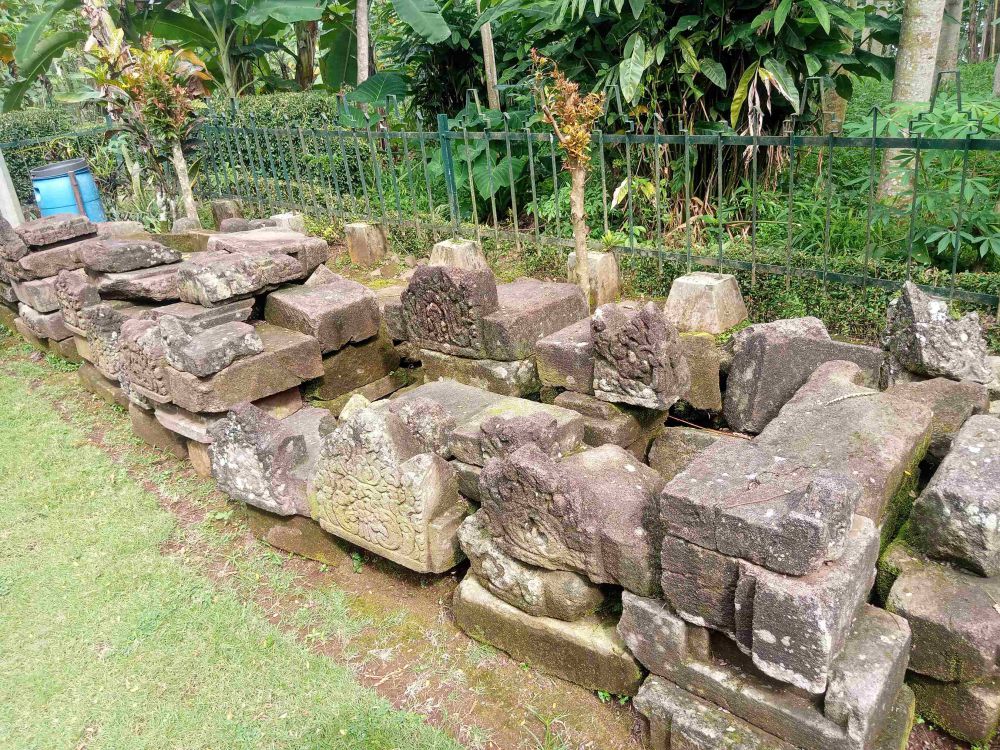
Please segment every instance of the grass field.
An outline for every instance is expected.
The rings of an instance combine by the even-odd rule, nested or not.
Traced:
[[[355,681],[347,669],[308,648],[269,622],[258,606],[221,587],[168,549],[178,536],[176,518],[158,505],[157,499],[85,439],[88,424],[63,420],[49,401],[59,402],[59,387],[37,382],[51,367],[8,356],[0,346],[0,748],[12,750],[194,748],[405,748],[409,750],[457,748],[457,744],[413,714],[396,710]]]

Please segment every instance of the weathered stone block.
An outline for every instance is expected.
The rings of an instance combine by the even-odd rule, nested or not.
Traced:
[[[914,674],[909,676],[907,681],[915,695],[917,710],[920,715],[952,736],[978,747],[987,747],[996,735],[1000,721],[1000,678],[977,682],[945,683]]]
[[[153,447],[166,451],[178,458],[183,459],[187,457],[187,446],[184,438],[170,431],[157,421],[152,412],[141,408],[130,402],[128,407],[133,433],[144,442]]]
[[[390,340],[383,334],[358,344],[350,344],[323,358],[323,374],[321,380],[316,383],[311,395],[322,400],[332,400],[387,376],[399,367],[400,359]]]
[[[404,317],[401,296],[406,287],[395,285],[374,290],[377,298],[381,317],[387,327],[390,337],[395,341],[401,341],[409,338]]]
[[[42,247],[90,235],[96,234],[98,228],[85,215],[63,213],[29,221],[19,226],[14,230],[24,243],[30,247]]]
[[[20,318],[30,331],[40,338],[59,340],[71,337],[72,333],[65,325],[61,313],[57,312],[51,313],[42,313],[22,303],[18,307],[18,313]]]
[[[989,400],[986,386],[970,381],[955,381],[944,378],[935,378],[918,382],[899,383],[888,389],[889,393],[896,394],[925,405],[931,410],[933,416],[931,440],[928,453],[939,461],[944,459],[950,448],[955,435],[970,416],[977,414],[986,414],[989,410]]]
[[[531,358],[536,342],[540,339],[586,317],[589,311],[582,291],[575,285],[562,283],[544,282],[528,278],[519,278],[513,282],[497,286],[498,309],[483,319],[482,326],[486,357],[490,359],[511,361]]]
[[[575,411],[584,417],[584,441],[587,445],[595,447],[609,443],[627,447],[636,442],[644,433],[662,426],[665,416],[662,412],[610,403],[585,394],[568,391],[557,394],[552,403],[557,406]]]
[[[362,266],[369,266],[377,264],[387,254],[388,244],[385,230],[382,226],[358,222],[344,224],[344,234],[347,247],[352,263]]]
[[[540,380],[546,386],[561,388],[584,394],[592,394],[594,366],[593,339],[591,328],[591,322],[588,317],[538,340],[535,345],[535,354]]]
[[[589,309],[595,309],[602,305],[615,302],[620,294],[620,283],[617,259],[613,253],[593,251],[588,251],[589,281]],[[579,285],[576,251],[570,251],[567,260],[567,281],[572,284]]]
[[[55,286],[58,277],[50,277],[45,279],[13,283],[13,289],[16,295],[16,299],[40,313],[50,313],[58,311],[60,307],[59,300],[56,294]],[[66,272],[82,277],[86,277],[81,270]]]
[[[117,381],[107,378],[92,364],[85,361],[78,370],[78,378],[83,388],[107,403],[112,405],[116,404],[122,408],[128,409],[129,403]]]
[[[207,444],[212,442],[211,428],[226,414],[214,413],[198,413],[189,411],[171,403],[155,404],[155,418],[167,429],[191,441]],[[280,420],[290,416],[302,408],[303,404],[298,388],[292,388],[252,402],[255,406],[274,418]]]
[[[955,438],[951,450],[915,503],[909,525],[910,536],[918,546],[933,557],[946,560],[952,560],[983,576],[1000,576],[1000,418],[981,414],[968,419]]]
[[[99,304],[101,300],[99,293],[95,285],[89,283],[85,273],[81,271],[62,271],[55,278],[53,292],[58,302],[64,321],[75,334],[83,334],[83,323],[79,313],[86,307]]]
[[[210,252],[222,251],[238,255],[259,256],[257,255],[291,256],[298,261],[300,269],[297,278],[304,278],[329,259],[329,246],[323,238],[310,237],[300,232],[275,227],[254,229],[249,231],[214,235],[208,239],[207,247]]]
[[[100,222],[96,224],[98,232],[97,237],[104,239],[152,239],[142,223],[143,222],[131,220],[123,220],[119,221],[112,221]]]
[[[220,255],[213,253],[211,258],[193,258],[181,265],[177,275],[179,298],[183,301],[203,305],[207,307],[256,294],[270,287],[299,278],[303,275],[299,261],[289,255],[264,253],[253,255],[236,254],[230,255]]]
[[[835,361],[822,364],[754,442],[777,456],[787,456],[810,468],[825,469],[853,478],[862,489],[862,498],[857,512],[875,521],[891,537],[910,505],[909,492],[916,480],[918,466],[929,442],[932,416],[928,408],[898,395],[877,392],[859,385],[864,379],[862,368],[852,362]]]
[[[665,411],[690,390],[690,374],[676,331],[657,307],[651,303],[638,310],[616,305],[604,305],[597,310],[591,320],[594,348],[594,393],[597,398],[611,402],[619,402]]]
[[[351,550],[350,545],[324,531],[316,521],[303,516],[282,516],[270,513],[248,505],[246,511],[248,524],[252,533],[260,540],[276,548],[332,566],[351,563]]]
[[[13,330],[17,332],[31,347],[41,352],[46,353],[49,351],[48,340],[43,337],[39,337],[31,328],[27,326],[23,319],[16,316],[13,320]]]
[[[511,361],[500,361],[488,359],[471,359],[429,350],[419,350],[425,378],[429,380],[444,378],[453,379],[466,384],[503,395],[521,397],[537,393],[540,387],[535,363],[530,359]]]
[[[236,200],[226,199],[213,199],[211,202],[211,209],[215,226],[221,228],[222,222],[228,219],[244,218],[239,204]]]
[[[210,450],[212,473],[221,490],[233,498],[267,511],[281,515],[308,515],[307,482],[315,469],[322,437],[333,429],[336,420],[324,409],[305,408],[284,419],[276,419],[252,404],[236,404],[226,417],[210,427],[212,440]]]
[[[11,307],[16,307],[18,300],[17,295],[12,285],[3,280],[2,274],[2,270],[0,270],[0,305]]]
[[[273,214],[268,218],[276,228],[304,233],[306,229],[304,216],[296,212],[281,212],[283,213]]]
[[[957,380],[965,379],[988,384],[994,377],[987,358],[987,346],[983,337],[978,314],[972,311],[959,319],[951,318],[948,301],[928,294],[911,282],[905,282],[900,296],[890,303],[887,313],[887,326],[883,336],[883,343],[893,357],[909,371],[931,377],[941,376]]]
[[[376,296],[370,289],[347,278],[316,286],[299,286],[275,291],[268,295],[264,315],[268,322],[317,337],[324,353],[336,351],[349,343],[359,343],[378,334],[380,319]]]
[[[469,357],[486,357],[486,352],[482,319],[498,308],[497,286],[491,271],[459,269],[440,266],[420,266],[415,271],[401,298],[408,339],[425,349]]]
[[[62,270],[75,270],[81,268],[83,264],[79,254],[79,246],[83,243],[78,241],[70,242],[52,247],[34,251],[24,256],[15,263],[3,261],[2,268],[13,280],[35,280],[57,275]]]
[[[727,425],[737,432],[760,433],[821,364],[834,360],[852,361],[861,368],[866,386],[878,387],[885,353],[875,348],[832,341],[822,322],[815,318],[806,317],[753,325],[737,333],[732,342],[734,356],[729,368],[724,410]]]
[[[546,617],[534,617],[499,599],[480,585],[473,574],[468,574],[456,590],[453,605],[456,622],[470,636],[507,652],[517,662],[526,663],[539,670],[591,689],[622,695],[634,695],[641,684],[642,671],[617,634],[612,621],[592,614],[573,623]]]
[[[336,429],[324,438],[317,467],[309,491],[311,514],[326,531],[418,572],[442,572],[456,565],[462,558],[457,536],[458,527],[470,509],[459,493],[454,471],[446,460],[433,453],[423,452],[421,441],[398,416],[386,410],[368,407],[357,410],[340,420]]]
[[[690,388],[682,400],[693,408],[719,414],[723,409],[723,401],[720,376],[723,357],[722,349],[713,335],[705,333],[688,332],[679,334],[679,339],[684,358],[687,362],[690,376]]]
[[[579,574],[563,571],[554,571],[524,564],[504,553],[491,536],[480,514],[476,513],[465,520],[459,529],[459,540],[478,582],[492,594],[532,616],[574,621],[594,612],[604,601],[605,597],[600,588]]]
[[[0,260],[8,262],[15,262],[19,260],[28,253],[28,248],[24,241],[21,237],[5,218],[0,217]]]
[[[231,233],[242,232],[251,230],[251,225],[249,221],[241,217],[233,217],[224,219],[217,225],[219,232],[224,233]]]
[[[429,265],[445,266],[463,269],[476,270],[491,270],[479,242],[469,240],[447,239],[435,244],[432,248],[429,260]]]
[[[681,332],[695,331],[719,334],[737,325],[747,319],[748,314],[735,275],[707,272],[694,272],[674,278],[664,309],[667,319]]]
[[[175,263],[167,265],[118,273],[88,273],[88,278],[97,288],[103,299],[148,300],[159,302],[169,302],[179,299],[179,272],[189,264]]]
[[[226,322],[203,330],[200,325],[168,316],[159,317],[159,327],[161,332],[165,359],[173,368],[200,377],[206,377],[219,372],[239,359],[264,352],[264,344],[254,327],[244,322]]]
[[[649,595],[659,592],[659,547],[662,531],[657,520],[657,495],[663,484],[658,475],[618,446],[601,446],[556,461],[529,443],[507,457],[488,461],[480,476],[480,490],[488,528],[503,551],[527,563],[554,570],[568,570],[587,575],[593,582],[618,584],[631,591]]]
[[[145,315],[151,319],[157,319],[168,316],[179,319],[204,329],[230,322],[242,322],[249,319],[253,311],[254,299],[245,299],[208,308],[203,306],[185,302],[178,302],[160,306],[150,309]]]
[[[741,440],[719,432],[683,426],[667,426],[653,442],[649,451],[648,462],[668,483],[686,469],[701,452],[720,441],[732,443]]]
[[[137,239],[112,240],[108,239],[92,239],[81,243],[78,251],[83,264],[86,269],[93,272],[120,273],[180,262],[182,256],[178,251],[151,240]]]
[[[188,441],[188,458],[195,473],[201,477],[208,478],[212,477],[210,450],[208,445],[197,441]]]
[[[302,382],[322,375],[322,360],[318,342],[311,337],[264,323],[254,327],[265,348],[261,353],[237,360],[219,372],[204,378],[167,366],[167,375],[173,401],[179,406],[193,412],[220,412],[228,410],[238,403],[263,398],[297,386]]]
[[[119,336],[120,361],[119,380],[129,393],[135,392],[140,397],[154,403],[164,403],[170,401],[170,392],[165,370],[166,360],[166,352],[160,327],[155,321],[144,319],[130,319],[122,323]],[[151,420],[156,418],[150,413]]]

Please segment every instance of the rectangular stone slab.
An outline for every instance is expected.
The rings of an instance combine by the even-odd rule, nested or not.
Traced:
[[[907,681],[915,695],[918,714],[952,736],[979,747],[987,747],[996,734],[1000,720],[1000,678],[979,682],[945,683],[910,673]]]
[[[503,361],[523,360],[531,356],[536,342],[541,338],[560,330],[569,324],[587,317],[589,310],[582,291],[576,285],[565,283],[544,282],[528,278],[521,278],[511,283],[497,286],[498,309],[483,318],[482,325],[486,358]]]
[[[149,239],[93,239],[82,243],[79,250],[81,259],[87,270],[95,272],[120,273],[180,262],[182,253]]]
[[[42,313],[22,303],[18,309],[20,318],[27,327],[38,337],[48,339],[61,340],[71,337],[72,333],[65,325],[60,312]]]
[[[337,351],[349,343],[359,343],[377,335],[380,323],[380,317],[375,294],[362,284],[346,279],[317,286],[295,286],[275,291],[268,295],[265,307],[264,318],[270,323],[311,335],[319,340],[324,354]]]
[[[238,360],[218,373],[206,378],[200,378],[166,366],[167,377],[174,403],[192,412],[222,412],[243,401],[253,401],[296,386],[303,381],[322,376],[323,372],[320,348],[315,338],[264,323],[255,327],[265,345],[262,353]]]
[[[400,358],[388,337],[383,334],[360,343],[347,345],[323,358],[323,375],[313,388],[311,395],[321,400],[327,401],[332,400],[387,376],[399,367]]]
[[[209,308],[199,305],[186,302],[177,302],[157,307],[150,310],[148,316],[152,319],[167,315],[179,318],[188,322],[195,323],[204,328],[210,327],[228,322],[242,322],[248,320],[252,314],[254,303],[254,299],[245,299]]]
[[[489,359],[474,359],[456,356],[435,351],[420,349],[419,354],[426,380],[435,380],[443,378],[453,379],[477,388],[508,396],[523,397],[537,393],[540,386],[534,361],[530,359],[511,361],[501,361]]]
[[[535,357],[541,382],[547,386],[562,388],[584,394],[592,394],[594,362],[593,355],[593,343],[590,320],[586,318],[538,340],[535,345]]]
[[[12,283],[17,300],[33,308],[40,313],[49,313],[59,311],[60,305],[55,289],[57,277],[50,277],[43,279]],[[71,272],[83,277],[83,272],[78,270]]]
[[[88,277],[96,286],[103,299],[138,299],[165,302],[173,301],[179,299],[178,273],[184,264],[179,263],[118,273],[98,273],[88,272]]]
[[[20,280],[35,280],[57,275],[62,270],[73,270],[81,268],[83,264],[79,254],[79,242],[73,242],[30,253],[13,264],[4,264],[4,270],[8,272],[12,278]]]
[[[824,697],[819,699],[760,672],[727,638],[681,620],[666,603],[625,593],[618,630],[629,649],[648,670],[685,690],[696,694],[761,729],[807,750],[868,750],[884,730],[902,686],[910,640],[905,621],[875,607],[865,605],[847,639],[848,646],[833,660],[831,683]]]
[[[14,229],[18,236],[30,247],[44,247],[49,245],[95,234],[98,227],[85,216],[79,214],[63,213],[28,221]]]
[[[516,661],[590,689],[621,695],[634,695],[642,682],[642,671],[616,632],[614,622],[594,614],[573,622],[531,616],[495,597],[482,587],[472,574],[467,574],[455,592],[453,606],[456,622],[460,628],[472,637],[505,651]]]

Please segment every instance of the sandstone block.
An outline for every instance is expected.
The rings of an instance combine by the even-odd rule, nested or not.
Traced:
[[[78,371],[78,378],[83,388],[111,406],[116,404],[122,408],[127,409],[129,405],[129,401],[122,391],[117,381],[107,378],[92,364],[84,362]]]
[[[97,223],[98,237],[104,239],[150,239],[150,236],[141,221],[123,220],[121,221],[109,221]]]
[[[338,350],[349,343],[359,343],[379,334],[380,317],[375,294],[365,286],[353,281],[342,279],[313,287],[299,286],[275,291],[268,295],[264,317],[270,323],[311,335],[318,339],[324,354]]]
[[[228,233],[242,232],[251,230],[251,225],[249,221],[243,218],[232,217],[224,219],[217,224],[219,232]]]
[[[535,345],[535,354],[540,380],[546,386],[561,388],[584,394],[592,394],[594,366],[593,341],[590,319],[583,319],[545,337],[538,340]]]
[[[481,246],[477,241],[468,240],[446,239],[434,245],[430,254],[429,265],[444,266],[473,270],[490,270]]]
[[[51,313],[42,313],[22,303],[18,307],[18,314],[23,323],[36,336],[40,338],[59,340],[71,337],[72,333],[65,325],[61,313],[57,312]]]
[[[642,671],[615,631],[613,622],[592,614],[573,623],[546,617],[534,617],[499,599],[480,585],[472,573],[463,579],[454,596],[454,612],[457,624],[470,636],[507,652],[515,661],[528,664],[542,671],[588,688],[623,695],[634,695],[641,683]]]
[[[25,244],[33,248],[38,248],[90,235],[96,234],[98,228],[85,215],[63,213],[29,221],[21,225],[14,230]]]
[[[93,272],[120,273],[180,262],[182,256],[178,251],[151,240],[137,239],[112,240],[108,239],[93,239],[82,242],[79,247],[79,254],[85,268]]]
[[[13,289],[17,300],[29,306],[40,313],[51,313],[59,310],[60,306],[55,287],[58,276],[44,279],[20,282],[13,282]],[[82,277],[84,273],[78,270],[69,273]]]
[[[901,383],[892,386],[888,391],[925,405],[931,410],[933,416],[931,440],[928,453],[939,461],[944,459],[950,448],[955,435],[970,416],[977,414],[986,414],[989,410],[989,400],[986,386],[970,381],[955,381],[944,378],[936,378],[919,382]]]
[[[987,347],[982,335],[978,314],[972,311],[958,320],[950,317],[947,300],[927,294],[911,282],[906,282],[900,296],[890,303],[887,313],[887,326],[883,335],[883,343],[893,357],[911,372],[931,377],[945,377],[957,380],[966,379],[986,384],[994,377],[987,358]]]
[[[214,199],[210,202],[215,226],[221,228],[222,222],[228,219],[243,218],[242,212],[238,202],[230,199]]]
[[[159,328],[161,332],[165,359],[173,368],[200,377],[205,377],[215,374],[239,359],[264,352],[263,341],[253,326],[242,322],[226,322],[203,330],[199,325],[186,322],[180,319],[164,316],[159,319]]]
[[[0,269],[0,304],[9,308],[12,307],[16,307],[18,300],[17,295],[12,285],[3,280],[2,269]]]
[[[471,359],[429,350],[420,350],[420,354],[424,375],[427,380],[435,380],[443,378],[453,379],[471,386],[507,396],[522,397],[537,393],[540,387],[535,363],[530,359],[511,361],[500,361],[488,359]]]
[[[248,231],[214,235],[208,239],[207,249],[212,252],[225,252],[239,255],[256,256],[260,255],[291,256],[299,262],[299,273],[297,278],[305,278],[316,268],[327,261],[329,257],[329,246],[323,238],[310,237],[300,232],[274,227],[267,227]]]
[[[261,353],[239,359],[215,374],[204,378],[167,366],[167,375],[173,401],[179,406],[193,412],[220,412],[228,410],[238,403],[257,400],[299,386],[302,381],[322,376],[322,361],[318,342],[311,337],[264,323],[254,327],[264,346]]]
[[[617,259],[613,253],[588,251],[589,281],[589,309],[595,309],[602,305],[615,302],[620,294],[620,283]],[[567,281],[572,284],[579,285],[577,269],[577,255],[575,251],[570,251],[567,260]]]
[[[88,278],[96,287],[102,298],[106,299],[147,300],[158,302],[170,302],[179,299],[179,284],[180,272],[188,263],[175,263],[167,265],[118,273],[88,273]]]
[[[28,253],[28,248],[24,241],[21,237],[5,218],[0,217],[0,260],[8,262],[15,262],[19,260]]]
[[[978,747],[987,747],[996,735],[1000,718],[1000,678],[976,682],[946,683],[913,674],[908,677],[908,682],[915,695],[918,714],[953,736]]]
[[[209,478],[212,476],[210,450],[208,445],[195,441],[188,441],[187,445],[188,449],[188,458],[195,473],[199,476],[205,478]]]
[[[61,270],[75,270],[81,268],[83,264],[79,254],[80,241],[69,241],[68,243],[34,251],[24,256],[15,263],[3,262],[3,269],[13,280],[35,280],[57,275]]]
[[[467,357],[486,357],[486,350],[482,318],[498,309],[497,285],[490,271],[461,269],[438,266],[420,266],[415,271],[401,299],[408,339],[425,349]]]
[[[675,330],[656,306],[651,303],[638,310],[616,305],[604,305],[597,310],[590,321],[594,344],[594,393],[597,398],[611,402],[619,402],[665,411],[690,390],[690,374]]]
[[[381,317],[387,326],[388,332],[393,341],[402,341],[408,338],[406,323],[404,317],[401,296],[406,287],[402,286],[389,286],[375,290]]]
[[[79,313],[86,307],[99,304],[101,300],[97,287],[89,282],[85,274],[81,271],[61,271],[55,278],[53,292],[58,302],[64,321],[75,334],[83,334],[83,323]]]
[[[312,395],[322,400],[332,400],[382,378],[386,377],[399,366],[399,356],[389,340],[383,334],[358,344],[350,344],[323,358],[323,376],[316,384]]]
[[[664,309],[666,317],[680,332],[695,331],[719,334],[746,320],[748,315],[736,277],[732,275],[707,272],[693,272],[674,279]]]
[[[934,558],[952,560],[983,576],[1000,576],[1000,462],[1000,419],[986,414],[969,418],[956,436],[951,449],[927,486],[915,502],[909,526],[912,537],[917,545]]]
[[[207,307],[256,294],[266,289],[302,277],[302,271],[298,260],[289,255],[279,254],[274,255],[265,253],[253,255],[238,254],[219,256],[213,252],[213,258],[194,258],[183,264],[177,274],[178,290],[181,301],[199,304]]]
[[[690,387],[683,400],[694,409],[716,413],[721,413],[723,409],[723,401],[720,378],[723,356],[722,349],[712,334],[688,332],[680,334],[679,339],[683,355],[687,362],[690,376]]]
[[[37,335],[31,328],[27,326],[23,319],[16,316],[13,320],[13,328],[30,346],[38,351],[45,353],[49,352],[48,340]]]
[[[613,583],[638,593],[654,594],[659,591],[659,543],[663,533],[656,521],[657,495],[663,484],[659,476],[620,447],[608,445],[580,452],[556,462],[537,447],[529,443],[506,457],[488,461],[480,476],[480,490],[487,526],[500,547],[508,554],[530,564],[554,570],[567,570],[584,574],[597,583]]]
[[[172,454],[178,458],[183,459],[187,457],[187,448],[186,441],[180,436],[163,427],[156,419],[152,412],[141,408],[130,402],[128,407],[133,433],[144,442],[151,446]]]
[[[544,282],[528,278],[519,278],[513,282],[497,286],[498,309],[484,318],[482,324],[486,358],[505,361],[521,360],[531,357],[538,340],[586,317],[589,311],[582,292],[576,285],[562,283]]]
[[[387,254],[388,244],[385,229],[378,225],[357,222],[344,224],[344,233],[347,247],[352,263],[362,266],[369,266],[377,264]]]
[[[166,352],[160,327],[155,321],[144,319],[130,319],[122,323],[119,336],[120,361],[119,380],[130,394],[134,392],[141,398],[154,403],[170,402],[170,391],[165,371],[166,359]],[[150,413],[150,419],[156,418]]]
[[[281,229],[303,233],[306,231],[305,221],[302,214],[294,212],[282,212],[268,217],[275,227]]]
[[[254,536],[273,547],[332,566],[342,565],[350,561],[351,550],[346,543],[324,531],[316,521],[303,516],[282,516],[270,513],[248,505],[246,509],[248,525]]]
[[[576,411],[584,417],[584,442],[588,445],[594,447],[610,443],[627,447],[639,440],[642,435],[660,427],[664,419],[662,412],[606,402],[589,395],[568,391],[557,394],[552,403],[556,406]]]
[[[315,469],[322,437],[333,429],[335,419],[324,409],[305,408],[284,419],[276,419],[251,403],[236,404],[225,418],[212,425],[210,451],[212,474],[221,489],[233,498],[278,515],[308,515],[307,482]]]
[[[729,370],[724,408],[727,425],[737,432],[760,433],[821,364],[834,360],[852,361],[861,368],[866,386],[878,387],[885,355],[878,349],[838,342],[831,339],[822,322],[815,318],[807,317],[753,325],[737,333],[732,342],[734,355]]]
[[[486,527],[482,517],[476,513],[466,519],[459,529],[459,540],[478,582],[492,594],[509,604],[532,616],[574,621],[594,612],[603,602],[605,597],[600,588],[579,574],[563,571],[554,571],[524,564],[504,553],[495,542]]]
[[[151,319],[157,319],[168,316],[181,320],[204,329],[230,322],[242,322],[249,319],[253,311],[254,299],[245,299],[208,308],[195,304],[184,302],[177,302],[152,308],[145,315]]]
[[[649,452],[648,464],[661,475],[668,483],[686,469],[701,452],[720,441],[731,443],[741,440],[718,432],[683,426],[667,426],[653,442]]]
[[[218,413],[198,413],[189,411],[171,403],[157,403],[155,407],[155,417],[165,428],[189,440],[207,445],[212,442],[211,428],[226,415]],[[280,420],[290,416],[302,408],[302,399],[297,387],[251,402],[273,418]]]

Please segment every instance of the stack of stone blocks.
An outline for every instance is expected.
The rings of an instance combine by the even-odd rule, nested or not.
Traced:
[[[35,344],[84,359],[80,379],[91,390],[127,407],[137,436],[190,462],[233,498],[248,504],[255,530],[275,545],[320,557],[302,541],[326,533],[421,574],[444,573],[468,558],[469,568],[454,595],[454,619],[464,631],[536,667],[597,691],[634,696],[652,749],[878,750],[904,747],[915,710],[964,740],[984,744],[996,733],[1000,703],[1000,418],[988,415],[995,377],[975,318],[953,319],[939,301],[909,283],[891,309],[882,348],[835,341],[815,317],[743,326],[747,314],[734,277],[711,272],[677,278],[666,304],[606,301],[593,311],[576,285],[523,279],[499,285],[473,243],[441,243],[404,287],[380,295],[325,268],[328,246],[285,223],[248,229],[237,216],[199,252],[183,255],[148,238],[112,239],[82,217],[60,216],[0,229],[0,295],[14,326]],[[423,377],[400,375],[401,352]],[[714,425],[712,430],[670,419],[678,415]]]

